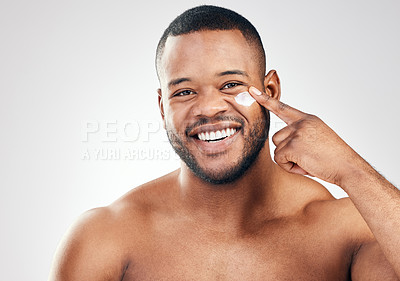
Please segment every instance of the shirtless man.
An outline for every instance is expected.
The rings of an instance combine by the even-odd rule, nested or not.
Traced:
[[[278,280],[400,280],[400,192],[379,174],[324,123],[318,117],[304,113],[280,102],[280,83],[276,71],[272,70],[265,76],[265,55],[258,33],[248,21],[232,11],[210,6],[201,6],[187,11],[173,21],[161,39],[157,51],[157,69],[160,81],[159,98],[160,111],[170,142],[182,160],[181,168],[169,174],[134,189],[109,206],[88,211],[74,225],[58,248],[50,279],[61,281],[127,280]],[[276,146],[274,161],[270,157],[268,140],[269,110],[288,124],[271,138]],[[337,200],[320,184],[304,175],[310,175],[338,185],[349,194],[349,198]],[[256,101],[247,107],[235,102],[235,96],[247,90]]]

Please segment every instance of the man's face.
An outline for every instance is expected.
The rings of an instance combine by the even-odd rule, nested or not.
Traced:
[[[257,54],[254,46],[250,45],[237,29],[227,31],[204,31],[168,38],[165,47],[159,66],[159,73],[161,85],[160,93],[161,97],[160,104],[168,137],[174,149],[181,158],[194,174],[206,181],[216,184],[229,183],[240,177],[252,164],[263,147],[268,134],[269,124],[268,116],[262,108],[255,102],[248,107],[237,104],[234,99],[236,95],[247,90],[252,85],[260,89],[264,88],[263,81]]]

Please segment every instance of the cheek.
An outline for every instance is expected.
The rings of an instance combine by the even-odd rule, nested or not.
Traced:
[[[233,97],[226,97],[226,102],[230,104],[231,107],[246,119],[250,122],[255,119],[263,118],[263,115],[261,105],[256,102],[257,101],[253,102],[250,106],[240,104],[235,100],[235,96],[231,96]]]
[[[235,101],[240,105],[244,106],[249,107],[256,101],[247,91],[240,93],[234,97]]]
[[[189,112],[190,114],[190,110],[185,106],[175,104],[171,104],[166,107],[165,112],[165,120],[166,124],[170,130],[171,129],[173,128],[176,130],[178,130],[186,128],[188,117]]]

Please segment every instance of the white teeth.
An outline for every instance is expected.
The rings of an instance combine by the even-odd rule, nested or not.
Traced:
[[[222,137],[225,138],[227,135],[225,130],[221,130]]]
[[[198,134],[197,136],[200,140],[205,141],[210,141],[219,140],[228,137],[232,135],[236,132],[236,129],[231,128],[227,128],[225,129],[216,131],[204,132]]]
[[[214,132],[210,132],[210,140],[215,140],[216,138],[216,133]]]

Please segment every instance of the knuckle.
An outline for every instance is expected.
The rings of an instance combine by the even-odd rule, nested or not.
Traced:
[[[295,136],[295,137],[289,140],[286,145],[286,150],[288,150],[292,149],[295,145],[296,140],[298,139],[298,136]]]
[[[279,138],[278,135],[279,134],[274,134],[272,137],[272,141],[276,146]]]
[[[317,116],[312,114],[307,114],[307,119],[312,122],[318,122],[322,120]]]
[[[280,162],[280,158],[279,154],[276,153],[274,156],[274,160],[277,164],[278,163]]]
[[[274,159],[280,159],[282,155],[282,148],[276,147],[274,151]]]
[[[262,96],[263,100],[265,103],[269,102],[269,101],[271,98],[269,95],[265,94],[263,95]]]
[[[309,117],[305,117],[307,118],[301,120],[301,121],[298,122],[298,128],[301,129],[316,128],[316,124],[315,119]]]

